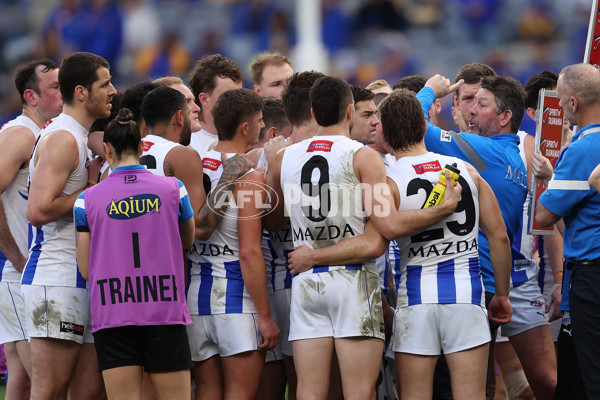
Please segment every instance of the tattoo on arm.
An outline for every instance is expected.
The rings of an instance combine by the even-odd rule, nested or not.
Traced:
[[[235,155],[235,156],[226,160],[223,164],[223,172],[217,186],[221,185],[221,184],[234,182],[246,173],[249,169],[248,162],[246,158],[240,155]]]
[[[171,163],[165,160],[163,170],[164,168],[164,172],[165,176],[171,176],[169,177],[175,176],[173,167]]]
[[[237,180],[249,170],[248,160],[244,157],[239,155],[234,156],[223,163],[223,172],[217,185],[211,192],[202,208],[199,212],[199,216],[198,220],[200,224],[199,228],[203,231],[212,233],[222,219],[228,203],[223,196],[229,196],[233,191]]]

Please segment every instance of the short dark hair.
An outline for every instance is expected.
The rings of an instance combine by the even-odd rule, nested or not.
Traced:
[[[58,68],[58,65],[53,61],[47,58],[31,61],[19,67],[16,73],[15,80],[15,84],[20,96],[22,105],[28,105],[23,95],[28,88],[40,94],[39,81],[36,71],[39,66],[43,66],[40,72],[45,73]]]
[[[106,128],[109,122],[116,118],[119,112],[122,107],[121,105],[124,94],[120,93],[116,93],[112,98],[110,102],[112,106],[111,111],[109,117],[105,118],[97,119],[93,122],[88,132],[101,131],[105,131]]]
[[[141,135],[138,127],[133,118],[133,114],[128,108],[121,108],[116,118],[109,122],[104,132],[103,141],[111,145],[114,149],[117,160],[121,159],[123,154],[137,155],[139,150],[139,146],[141,139]]]
[[[184,110],[187,104],[185,97],[182,93],[175,89],[169,87],[161,86],[150,91],[143,99],[141,106],[141,111],[147,126],[152,127],[161,122],[168,122],[176,111],[180,110]]]
[[[426,85],[427,79],[420,75],[410,75],[412,76],[407,76],[400,79],[393,85],[393,89],[401,89],[401,88],[410,90],[416,94]]]
[[[254,84],[259,85],[262,83],[262,74],[265,68],[270,65],[274,65],[278,66],[282,65],[287,64],[292,68],[292,63],[289,59],[278,52],[273,53],[264,53],[260,54],[256,60],[251,66],[251,71],[252,77]]]
[[[460,68],[455,78],[455,82],[457,82],[461,79],[463,79],[465,84],[476,84],[481,82],[483,78],[489,77],[493,77],[497,76],[497,75],[493,68],[485,64],[479,63],[469,63]],[[455,95],[458,96],[460,91],[460,87],[458,87],[455,92]]]
[[[262,99],[264,104],[263,113],[263,119],[265,126],[261,131],[259,135],[259,143],[263,140],[266,133],[271,127],[275,127],[279,130],[283,129],[285,125],[289,124],[285,111],[283,108],[282,102],[280,99],[273,97],[266,97]]]
[[[93,83],[98,79],[97,70],[102,67],[109,69],[109,63],[103,58],[95,54],[84,52],[77,52],[71,54],[64,58],[59,70],[59,80],[60,90],[63,100],[63,104],[72,105],[74,100],[74,89],[80,85],[91,91]]]
[[[481,88],[489,91],[493,93],[495,97],[496,107],[496,113],[499,114],[506,110],[512,111],[511,130],[512,133],[517,133],[519,129],[524,113],[525,107],[525,92],[520,82],[511,77],[501,76],[487,77],[482,80],[481,84]]]
[[[348,105],[353,103],[352,93],[349,84],[341,78],[332,76],[324,76],[316,81],[310,91],[310,99],[311,105],[317,124],[324,127],[332,126],[342,121]]]
[[[525,83],[524,88],[526,93],[525,108],[531,108],[536,109],[538,104],[539,92],[541,89],[552,90],[557,86],[558,76],[559,75],[551,71],[544,71],[534,75]]]
[[[161,86],[160,85],[152,82],[141,82],[129,88],[125,92],[122,100],[121,107],[129,109],[133,114],[133,118],[136,124],[140,125],[144,119],[141,110],[141,105],[144,98],[149,92]]]
[[[212,93],[216,86],[215,77],[228,78],[237,83],[242,82],[243,78],[240,68],[230,59],[225,57],[220,54],[213,54],[199,60],[194,67],[190,75],[189,84],[192,90],[196,103],[199,103],[198,97],[200,93]]]
[[[493,77],[497,75],[493,68],[488,65],[480,63],[475,62],[467,64],[460,68],[455,78],[455,82],[458,82],[462,78],[466,84],[473,84],[481,82],[482,79],[486,77]]]
[[[214,124],[217,130],[219,140],[232,140],[239,125],[255,114],[263,109],[263,101],[261,97],[252,90],[242,88],[238,89],[227,90],[220,95],[211,111],[213,116]]]
[[[380,119],[385,140],[389,144],[391,148],[397,151],[406,151],[412,148],[423,140],[426,128],[424,124],[424,113],[420,103],[413,91],[406,89],[395,89],[383,99],[379,105],[378,111],[380,115]]]
[[[355,104],[359,102],[364,101],[373,100],[374,96],[374,93],[369,90],[368,90],[357,85],[350,85],[354,101]]]
[[[310,90],[316,80],[324,76],[321,72],[313,71],[305,71],[307,72],[294,73],[283,90],[282,95],[282,103],[288,119],[292,125],[301,125],[307,121],[312,121],[312,116],[310,110],[311,106],[310,101]]]

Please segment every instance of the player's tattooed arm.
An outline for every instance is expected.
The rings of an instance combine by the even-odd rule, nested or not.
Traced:
[[[230,195],[233,191],[236,181],[254,166],[244,155],[237,154],[231,158],[227,158],[222,152],[222,160],[223,172],[217,185],[209,194],[205,204],[201,208],[196,217],[196,238],[200,240],[208,240],[222,219],[228,204],[226,197]]]
[[[237,154],[231,158],[227,158],[226,154],[222,154],[223,172],[217,186],[218,187],[222,185],[231,185],[247,172],[253,167],[252,163],[247,159],[245,155]]]
[[[165,176],[171,176],[169,177],[175,176],[174,171],[174,169],[172,163],[166,159],[165,158],[164,165],[164,172]]]

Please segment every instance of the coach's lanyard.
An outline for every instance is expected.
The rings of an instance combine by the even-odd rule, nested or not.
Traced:
[[[578,138],[578,140],[581,139],[586,136],[590,134],[596,133],[600,132],[600,127],[594,127],[596,128],[591,128],[587,130],[580,134],[580,135]]]

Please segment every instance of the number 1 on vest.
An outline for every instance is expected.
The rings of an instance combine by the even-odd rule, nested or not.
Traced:
[[[134,262],[134,268],[140,268],[140,262],[139,243],[138,232],[133,232],[132,235],[133,250]]]

